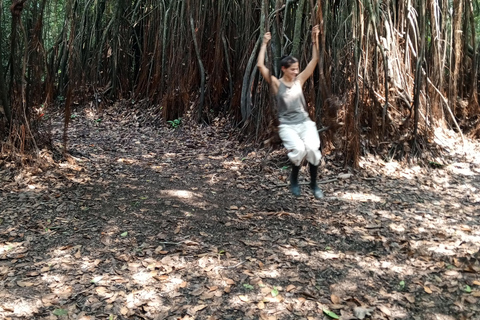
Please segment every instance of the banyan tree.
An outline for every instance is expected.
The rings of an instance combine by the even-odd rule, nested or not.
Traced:
[[[228,117],[248,139],[257,142],[271,141],[275,133],[275,106],[267,85],[259,75],[255,63],[261,37],[268,27],[273,36],[267,60],[272,72],[279,75],[279,58],[286,53],[296,55],[303,67],[310,57],[310,29],[317,23],[320,27],[321,56],[314,76],[306,85],[305,92],[310,114],[315,118],[320,129],[325,152],[336,150],[346,163],[357,167],[359,156],[365,152],[390,152],[400,157],[418,155],[432,143],[437,127],[451,128],[459,134],[480,135],[478,96],[478,30],[479,3],[473,0],[211,0],[40,0],[0,1],[0,136],[3,152],[37,152],[43,115],[55,106],[65,109],[65,144],[67,140],[69,114],[72,103],[101,105],[113,101],[143,102],[167,121],[188,115],[197,121],[208,124],[216,116]]]

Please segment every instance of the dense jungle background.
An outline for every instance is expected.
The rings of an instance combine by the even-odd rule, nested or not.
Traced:
[[[321,56],[316,73],[305,89],[311,113],[321,128],[324,152],[334,150],[346,164],[358,167],[359,156],[368,152],[381,153],[400,158],[420,155],[422,150],[435,144],[435,129],[444,127],[479,137],[478,104],[479,2],[466,0],[392,1],[316,1],[312,0],[218,1],[168,1],[48,0],[36,1],[17,0],[0,2],[0,101],[2,154],[18,151],[35,151],[49,143],[49,137],[42,130],[50,112],[59,108],[64,111],[66,130],[74,107],[91,106],[97,109],[116,104],[118,109],[139,111],[139,115],[151,122],[179,120],[186,117],[207,125],[220,115],[239,128],[248,140],[275,144],[275,109],[267,88],[256,69],[256,57],[261,37],[267,28],[274,33],[268,62],[273,73],[279,75],[278,57],[290,53],[298,57],[303,67],[310,57],[309,33],[313,24],[320,24]]]

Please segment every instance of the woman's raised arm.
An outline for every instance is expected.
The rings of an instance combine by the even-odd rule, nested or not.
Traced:
[[[273,85],[273,89],[276,90],[278,87],[278,81],[279,81],[275,76],[271,75],[270,70],[266,67],[264,62],[265,60],[265,56],[268,42],[271,40],[271,34],[270,32],[266,32],[263,38],[262,44],[258,55],[257,62],[257,66],[264,79],[270,84]]]
[[[303,85],[308,78],[312,75],[318,62],[319,56],[319,46],[318,41],[319,29],[318,25],[317,25],[312,28],[312,57],[306,68],[297,76],[297,80]]]

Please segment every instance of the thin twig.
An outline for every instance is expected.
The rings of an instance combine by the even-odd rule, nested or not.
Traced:
[[[336,178],[332,178],[334,179],[323,180],[316,182],[319,184],[326,184],[332,182],[338,181],[338,179]],[[289,185],[290,184],[278,184],[276,185],[271,187],[270,189],[281,187],[285,187]],[[300,182],[299,185],[308,185],[311,183],[309,182]]]
[[[213,268],[216,270],[225,269],[233,269],[237,267],[246,262],[247,261],[242,261],[235,265],[226,267],[221,266]]]

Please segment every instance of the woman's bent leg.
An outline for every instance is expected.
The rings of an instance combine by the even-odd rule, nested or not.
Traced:
[[[283,125],[285,124],[279,126],[279,135],[282,141],[284,146],[288,151],[288,156],[291,162],[296,166],[300,166],[302,161],[306,155],[306,151],[304,142],[299,134],[295,128],[296,125]]]
[[[290,191],[296,196],[300,196],[300,187],[298,183],[298,177],[301,163],[305,156],[306,152],[304,143],[300,137],[296,129],[296,125],[279,125],[279,135],[283,143],[285,148],[289,151],[288,156],[292,164],[292,171],[290,177]]]
[[[319,149],[320,147],[320,141],[316,125],[312,120],[305,122],[300,135],[304,143],[306,156],[308,162],[316,166],[320,163],[321,157],[321,153]]]

